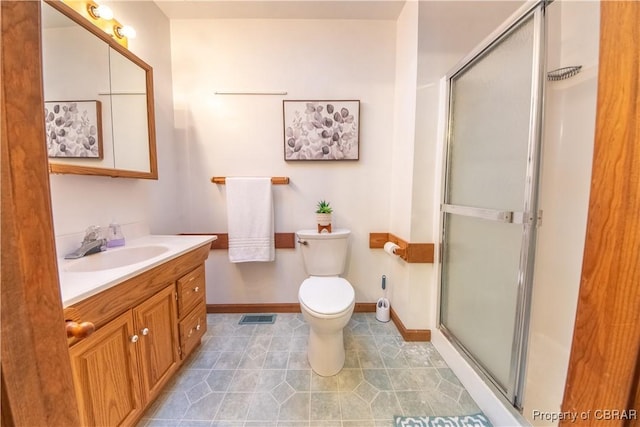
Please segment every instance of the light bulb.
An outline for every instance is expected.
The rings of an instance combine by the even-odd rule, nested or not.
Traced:
[[[113,19],[114,15],[112,9],[107,6],[103,5],[99,5],[96,11],[98,15],[102,18],[106,20],[110,20]]]
[[[124,25],[120,31],[122,35],[130,39],[131,39],[135,38],[137,34],[135,29],[131,26],[127,25]]]
[[[95,5],[89,4],[87,7],[89,14],[95,19],[101,18],[105,20],[112,20],[114,15],[112,10],[108,6],[102,5]]]
[[[121,26],[117,25],[115,26],[114,27],[114,33],[117,37],[121,38],[125,38],[132,39],[136,37],[136,33],[135,29],[131,26],[127,25]]]

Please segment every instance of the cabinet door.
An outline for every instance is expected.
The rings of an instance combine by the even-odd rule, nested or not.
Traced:
[[[136,332],[139,336],[140,373],[142,382],[144,402],[154,397],[178,367],[179,360],[178,351],[178,339],[176,309],[176,295],[174,285],[172,284],[135,308],[133,312],[136,328]]]
[[[141,410],[140,390],[138,372],[138,360],[136,352],[137,338],[134,332],[132,314],[128,311],[99,329],[89,337],[79,342],[70,348],[71,365],[81,419],[83,426],[114,426],[122,424],[131,425]]]

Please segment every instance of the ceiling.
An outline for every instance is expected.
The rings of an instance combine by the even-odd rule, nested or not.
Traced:
[[[157,5],[169,19],[353,19],[376,20],[396,20],[402,10],[405,0],[344,0],[340,1],[326,0],[259,0],[255,1],[231,0],[154,0]]]

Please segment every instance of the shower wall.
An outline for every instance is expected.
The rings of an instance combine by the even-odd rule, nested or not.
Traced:
[[[543,211],[542,224],[539,228],[536,250],[527,371],[523,415],[535,426],[555,425],[541,417],[542,412],[559,413],[566,379],[580,279],[587,216],[595,124],[599,35],[599,2],[583,1],[576,2],[556,1],[548,7],[547,71],[574,65],[582,65],[582,72],[564,81],[547,82],[546,86],[541,178],[540,189],[540,207]]]

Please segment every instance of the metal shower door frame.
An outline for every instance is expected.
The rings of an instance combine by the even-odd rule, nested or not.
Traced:
[[[541,0],[525,4],[449,72],[444,77],[446,84],[445,91],[447,95],[444,106],[446,113],[445,151],[442,181],[444,185],[440,217],[441,245],[439,265],[438,310],[438,327],[464,358],[471,362],[471,366],[487,380],[489,385],[518,409],[522,409],[528,339],[536,231],[539,218],[537,202],[538,195],[543,109],[546,34],[545,21],[545,7],[551,1]],[[460,73],[480,60],[523,22],[533,16],[533,49],[531,99],[529,126],[526,180],[527,184],[524,189],[524,204],[522,212],[501,211],[446,204],[449,199],[449,175],[452,113],[451,104],[452,88],[451,81]],[[500,386],[443,324],[441,311],[443,276],[443,249],[446,245],[446,213],[464,215],[509,223],[521,223],[523,228],[517,289],[517,304],[511,360],[509,383],[506,389]]]

